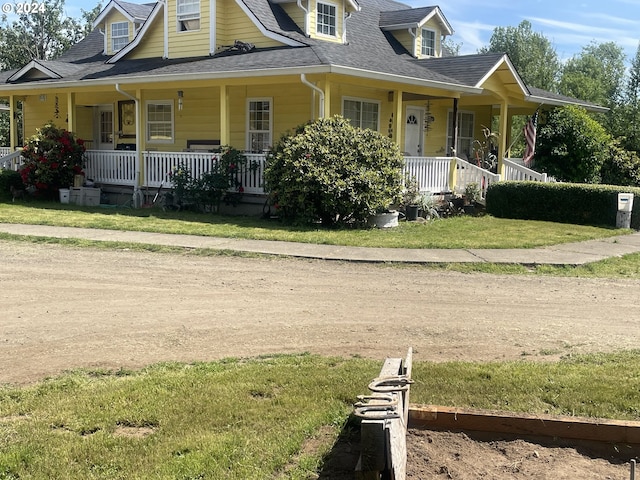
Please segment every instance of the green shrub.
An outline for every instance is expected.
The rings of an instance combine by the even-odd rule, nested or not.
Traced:
[[[602,183],[606,184],[632,186],[640,186],[640,158],[636,152],[626,150],[621,146],[619,141],[615,140],[608,146],[608,154],[601,170],[601,175]]]
[[[601,168],[607,156],[608,147],[611,142],[611,138],[600,124],[592,118],[584,109],[573,106],[568,106],[551,110],[547,115],[545,124],[540,127],[536,144],[536,169],[545,172],[561,181],[581,183],[599,183]]]
[[[396,202],[402,190],[402,175],[403,157],[397,145],[379,133],[368,129],[355,128],[344,118],[337,116],[330,119],[322,119],[298,127],[294,134],[283,136],[268,155],[265,173],[265,183],[280,217],[298,223],[312,223],[320,221],[326,225],[331,225],[364,222],[372,214],[385,210]]]
[[[640,188],[605,185],[529,182],[500,182],[490,185],[486,197],[486,212],[494,216],[505,218],[547,221],[598,226],[616,226],[617,193],[634,193],[634,206],[632,214],[632,228],[640,228]]]
[[[237,203],[245,190],[239,179],[247,167],[247,158],[238,150],[229,146],[222,146],[222,155],[214,157],[211,169],[198,177],[194,176],[186,165],[180,165],[169,174],[173,185],[173,201],[177,207],[182,208],[188,207],[198,211],[211,211],[218,212],[222,201]]]
[[[0,169],[0,199],[5,200],[10,200],[12,196],[10,192],[10,187],[12,186],[17,189],[23,189],[24,187],[21,176],[18,172],[11,170]]]
[[[24,185],[32,190],[36,196],[44,198],[57,198],[59,188],[67,188],[73,184],[74,175],[83,173],[85,159],[84,155],[85,149],[83,140],[77,139],[73,133],[59,128],[52,124],[47,124],[28,140],[21,153],[24,158],[24,165],[19,169]]]

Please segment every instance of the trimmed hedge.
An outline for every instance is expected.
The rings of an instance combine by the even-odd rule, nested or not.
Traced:
[[[634,204],[631,219],[631,228],[640,229],[640,188],[610,185],[528,182],[500,182],[490,185],[486,195],[486,212],[494,216],[505,218],[537,220],[586,225],[615,227],[617,212],[617,193],[634,193]]]

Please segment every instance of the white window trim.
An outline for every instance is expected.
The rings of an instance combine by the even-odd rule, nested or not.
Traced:
[[[380,132],[381,101],[358,97],[344,96],[342,99],[342,116],[346,118],[344,112],[345,108],[345,101],[356,101],[361,103],[365,103],[376,104],[378,108],[377,123],[375,131]]]
[[[199,0],[192,2],[186,2],[189,3],[197,3],[198,9],[198,13],[189,13],[179,14],[179,6],[178,4],[180,0],[176,0],[176,31],[179,33],[195,32],[200,30],[202,25],[201,24],[201,1]],[[192,21],[193,20],[199,20],[199,27],[196,29],[181,30],[181,22]]]
[[[129,22],[125,21],[120,22],[115,22],[111,23],[111,50],[116,53],[126,46],[129,42]],[[114,27],[122,25],[126,25],[127,29],[126,35],[114,35]],[[114,48],[114,40],[119,39],[123,39],[124,37],[127,41],[119,48]]]
[[[321,37],[332,38],[338,38],[338,27],[339,9],[339,5],[330,1],[316,0],[316,7],[315,11],[316,15],[315,24],[315,34]],[[319,5],[322,5],[332,6],[335,10],[335,14],[334,19],[335,23],[333,26],[336,34],[328,34],[320,32],[318,30]]]
[[[437,57],[438,52],[437,51],[437,34],[436,30],[429,28],[424,27],[421,29],[420,50],[420,55],[424,57]],[[433,35],[433,54],[428,54],[423,52],[424,39],[425,35],[423,34],[426,32],[431,32]]]
[[[175,141],[175,106],[173,100],[146,100],[145,103],[145,129],[146,141],[147,143],[162,144],[173,144]],[[149,105],[171,105],[171,138],[166,140],[156,139],[151,139],[149,129],[150,124],[149,117]],[[155,123],[161,123],[159,122],[152,122]]]
[[[273,145],[273,97],[251,97],[246,99],[246,137],[245,141],[246,147],[246,151],[252,151],[251,144],[251,133],[265,133],[265,130],[251,130],[250,107],[252,102],[269,102],[269,127],[268,134],[269,134],[268,143],[269,147]]]
[[[473,153],[473,146],[475,127],[475,111],[459,110],[457,111],[459,116],[463,114],[470,115],[472,116],[472,137],[463,137],[458,134],[458,143],[462,138],[466,139],[470,139],[471,148],[470,155]],[[449,108],[447,116],[447,138],[446,136],[447,147],[450,145],[453,139],[453,132],[448,130],[451,124],[449,121],[450,116],[453,115],[453,110]],[[466,153],[459,151],[458,145],[453,146],[456,150],[456,155],[460,157],[461,154]],[[474,158],[468,157],[469,162],[474,162]],[[458,130],[460,126],[458,122]]]

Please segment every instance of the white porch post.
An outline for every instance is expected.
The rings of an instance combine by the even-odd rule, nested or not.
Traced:
[[[403,112],[402,91],[396,89],[393,93],[393,110],[395,117],[393,124],[393,140],[397,143],[401,150],[404,150],[404,147],[402,143],[402,139],[401,135],[404,122]]]

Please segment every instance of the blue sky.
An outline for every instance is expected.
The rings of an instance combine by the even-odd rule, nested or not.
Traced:
[[[478,48],[487,45],[494,28],[498,26],[516,26],[526,19],[532,23],[534,31],[541,33],[550,40],[560,58],[564,60],[580,53],[581,49],[592,41],[603,42],[613,41],[623,47],[629,60],[634,57],[640,40],[640,0],[441,0],[437,3],[426,0],[398,0],[414,7],[438,5],[455,30],[452,41],[462,44],[461,54],[477,53]],[[89,10],[96,3],[79,0],[67,0],[65,4],[68,16],[80,17],[80,9]],[[144,0],[128,0],[134,3],[144,3]],[[103,6],[109,1],[103,0]]]
[[[441,0],[438,4],[455,31],[452,40],[456,43],[462,43],[461,54],[477,53],[478,48],[487,45],[495,27],[517,26],[524,20],[530,21],[535,32],[539,32],[549,39],[561,59],[565,60],[580,53],[581,49],[593,41],[602,42],[614,41],[623,48],[629,61],[635,56],[640,38],[640,0]],[[403,0],[412,7],[434,5],[423,0]]]

